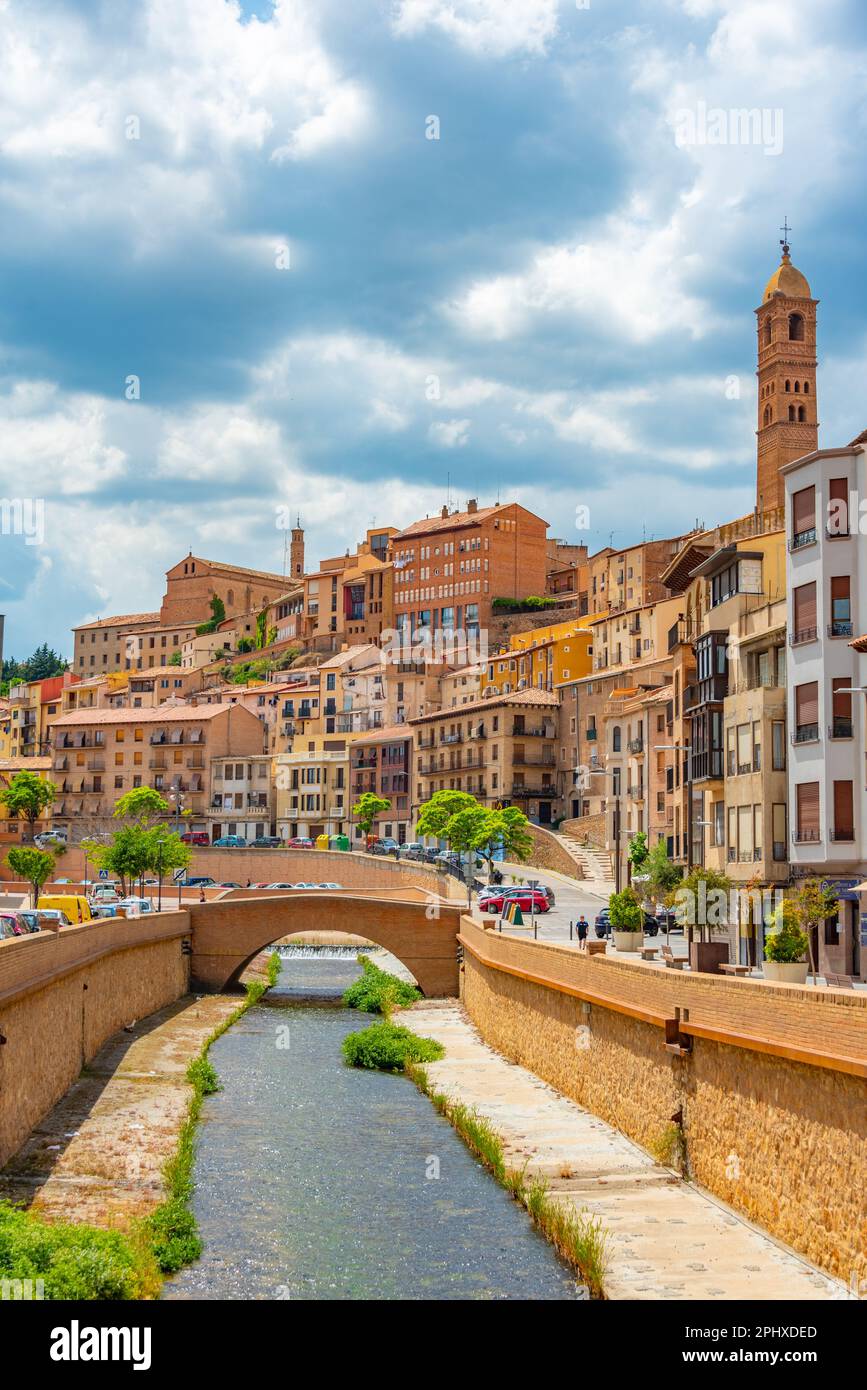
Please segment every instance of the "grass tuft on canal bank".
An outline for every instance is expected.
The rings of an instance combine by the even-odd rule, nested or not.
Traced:
[[[129,1236],[87,1225],[64,1223],[48,1224],[40,1216],[3,1201],[0,1205],[0,1282],[3,1298],[61,1300],[134,1300],[156,1298],[161,1281],[152,1249],[138,1231]]]
[[[534,1223],[563,1258],[577,1270],[591,1298],[604,1298],[608,1238],[600,1220],[584,1209],[579,1211],[565,1201],[552,1197],[543,1178],[537,1176],[528,1181],[525,1169],[518,1170],[508,1167],[501,1138],[490,1123],[474,1109],[452,1100],[443,1092],[435,1089],[424,1066],[410,1059],[405,1069],[408,1076],[431,1101],[439,1113],[449,1120],[469,1148],[517,1202],[525,1206]]]
[[[357,960],[362,969],[362,975],[343,992],[342,1001],[346,1008],[387,1015],[396,1007],[405,1007],[423,998],[420,990],[379,967],[365,955],[358,955]]]

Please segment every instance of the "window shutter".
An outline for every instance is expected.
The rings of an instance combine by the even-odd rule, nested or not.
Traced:
[[[833,785],[834,797],[834,819],[833,828],[838,835],[842,832],[850,834],[853,830],[853,781],[835,781]]]
[[[797,535],[815,529],[816,521],[815,494],[815,486],[810,486],[792,494],[793,534]]]
[[[820,787],[818,782],[797,785],[797,803],[798,829],[799,833],[810,832],[818,833],[819,829]]]
[[[794,626],[796,635],[811,630],[815,630],[817,617],[816,590],[815,581],[807,584],[799,586],[794,589]]]
[[[795,690],[796,726],[818,724],[818,682],[811,682],[796,686]]]

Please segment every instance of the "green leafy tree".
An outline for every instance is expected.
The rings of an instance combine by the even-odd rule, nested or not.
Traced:
[[[237,647],[237,651],[240,653],[246,653],[254,650],[254,640],[248,637],[243,637],[238,640]]]
[[[683,869],[669,858],[664,840],[659,840],[649,851],[642,870],[648,874],[648,894],[656,905],[661,900],[667,904],[674,891],[683,879]]]
[[[493,871],[495,856],[501,849],[506,860],[524,862],[532,853],[534,842],[528,830],[529,820],[517,807],[505,807],[500,810],[488,808],[477,802],[474,806],[465,807],[454,814],[446,824],[445,837],[454,850],[476,852],[487,863],[489,879]]]
[[[370,836],[375,822],[379,815],[390,809],[391,801],[372,792],[363,792],[351,809],[351,813],[366,838]]]
[[[629,842],[628,856],[631,866],[633,875],[642,873],[645,869],[649,855],[646,832],[638,831]]]
[[[30,886],[32,897],[32,904],[35,908],[42,886],[50,878],[55,866],[55,856],[49,852],[28,846],[18,846],[10,849],[5,860],[8,867],[20,878],[26,881]]]
[[[35,773],[27,771],[21,771],[11,776],[7,787],[0,787],[0,801],[4,805],[6,816],[11,819],[19,818],[27,822],[32,836],[34,825],[56,798],[56,789],[51,782]]]
[[[170,656],[167,664],[170,666],[175,666],[180,667],[182,664],[182,653],[180,648],[173,650]]]
[[[451,846],[447,833],[449,820],[459,812],[479,805],[475,797],[468,793],[449,789],[445,789],[434,793],[430,799],[421,806],[417,823],[417,835],[447,840]]]
[[[143,786],[131,790],[116,800],[114,812],[114,818],[133,821],[143,828],[148,828],[169,812],[169,804],[159,791],[151,787]]]
[[[692,895],[690,901],[699,908],[702,902],[707,903],[711,896],[721,892],[727,894],[731,886],[731,881],[725,874],[713,868],[705,866],[695,866],[689,875],[684,878],[679,886],[680,890]],[[699,940],[705,942],[705,931],[708,926],[707,921],[700,921],[699,926]],[[689,921],[688,926],[688,940],[692,941],[694,921]]]
[[[791,898],[800,926],[807,938],[807,948],[810,971],[815,981],[817,969],[813,948],[813,933],[822,923],[836,914],[838,910],[838,899],[834,890],[816,878],[808,878],[802,882]]]

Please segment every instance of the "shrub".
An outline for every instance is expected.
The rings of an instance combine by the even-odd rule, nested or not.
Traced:
[[[362,968],[362,975],[346,989],[343,995],[344,1007],[358,1009],[370,1013],[387,1013],[393,1007],[405,1007],[421,998],[421,992],[415,987],[401,980],[380,968],[366,956],[359,956],[358,961]]]
[[[344,1038],[342,1048],[345,1061],[351,1066],[389,1071],[403,1071],[408,1063],[426,1062],[439,1060],[444,1054],[443,1046],[432,1039],[418,1036],[405,1027],[384,1020],[358,1032],[350,1033]]]
[[[784,900],[775,913],[776,929],[765,939],[764,952],[766,960],[779,963],[794,963],[802,960],[808,948],[808,935],[801,929],[796,907],[791,900]]]
[[[152,1273],[142,1261],[129,1239],[115,1231],[103,1231],[87,1225],[48,1224],[34,1214],[20,1210],[5,1202],[0,1202],[0,1279],[44,1281],[44,1298],[52,1300],[128,1300],[145,1296]]]
[[[642,932],[644,922],[644,912],[633,890],[625,888],[622,892],[613,894],[609,899],[610,921],[613,930],[628,932]]]

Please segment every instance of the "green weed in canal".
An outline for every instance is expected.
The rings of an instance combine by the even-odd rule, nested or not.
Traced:
[[[578,1211],[567,1201],[560,1201],[550,1195],[544,1178],[537,1176],[527,1182],[525,1169],[513,1169],[506,1164],[502,1140],[490,1123],[475,1110],[452,1100],[442,1092],[434,1090],[427,1069],[410,1061],[404,1069],[422,1092],[430,1098],[436,1109],[448,1119],[467,1145],[515,1200],[526,1207],[531,1219],[563,1258],[577,1270],[592,1297],[603,1298],[607,1255],[607,1235],[599,1218],[595,1218],[585,1209]]]
[[[278,983],[282,968],[282,961],[279,952],[275,950],[270,954],[268,962],[267,973],[268,983],[269,987],[273,987]]]
[[[342,1049],[345,1060],[350,1066],[391,1071],[403,1071],[408,1063],[439,1060],[444,1054],[443,1046],[432,1039],[420,1037],[407,1028],[387,1020],[357,1032],[350,1033],[343,1040]]]
[[[394,1007],[407,1007],[422,997],[419,990],[379,967],[366,956],[359,955],[357,959],[362,968],[362,975],[343,992],[342,1002],[346,1008],[357,1009],[371,1013],[381,1013],[387,1016]]]

